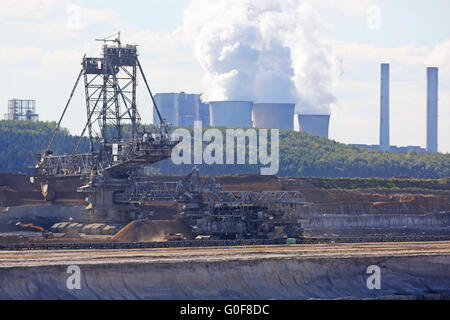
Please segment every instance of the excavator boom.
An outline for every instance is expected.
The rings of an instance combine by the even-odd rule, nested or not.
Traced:
[[[21,227],[24,228],[33,228],[38,230],[42,232],[44,232],[44,228],[40,226],[36,226],[30,223],[31,224],[24,224],[20,222],[19,221],[16,225]]]

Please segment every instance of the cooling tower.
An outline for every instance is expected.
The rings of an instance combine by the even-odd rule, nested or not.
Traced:
[[[294,124],[294,116],[295,104],[259,103],[253,105],[253,126],[256,128],[276,129],[289,130],[293,130]]]
[[[389,116],[390,92],[389,83],[390,79],[389,70],[389,64],[381,64],[381,85],[380,108],[380,150],[385,151],[390,151],[390,123]]]
[[[252,102],[240,101],[217,101],[215,102],[210,102],[210,123],[212,127],[240,128],[248,127],[252,127]]]
[[[328,138],[329,127],[330,115],[298,115],[297,119],[300,131],[320,136],[326,138]]]
[[[438,153],[438,68],[432,67],[434,68],[427,68],[427,152]]]

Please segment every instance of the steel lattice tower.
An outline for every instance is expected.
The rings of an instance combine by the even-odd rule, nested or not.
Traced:
[[[102,58],[94,58],[84,57],[82,62],[85,88],[87,119],[87,128],[92,152],[96,141],[105,144],[113,142],[121,141],[124,135],[123,128],[123,124],[132,122],[132,139],[134,139],[140,122],[140,116],[137,110],[136,105],[137,70],[138,66],[136,46],[130,45],[122,47],[119,39],[115,39],[116,45],[103,45]]]

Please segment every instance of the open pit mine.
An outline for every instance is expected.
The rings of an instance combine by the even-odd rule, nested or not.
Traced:
[[[322,185],[320,179],[282,178],[270,176],[201,176],[196,167],[186,176],[147,176],[143,169],[171,156],[171,151],[180,141],[172,138],[167,123],[159,111],[138,58],[137,46],[122,45],[119,35],[115,40],[105,39],[101,57],[83,57],[81,70],[48,147],[40,153],[36,164],[27,175],[0,174],[0,299],[254,299],[423,298],[442,299],[450,296],[450,180],[423,181],[419,190],[406,180],[395,188],[369,188],[337,179],[332,187]],[[74,92],[83,78],[86,95],[86,123],[80,138],[88,133],[89,153],[79,153],[79,143],[71,155],[55,155],[51,148]],[[136,90],[138,73],[153,102],[160,124],[155,132],[146,132],[143,128],[136,102]],[[124,133],[123,126],[126,122],[132,127],[131,136]]]
[[[195,229],[189,226],[180,215],[180,207],[172,203],[156,202],[149,208],[151,215],[124,223],[91,223],[85,200],[77,190],[82,182],[78,179],[62,179],[55,182],[57,186],[54,200],[50,202],[43,199],[39,185],[29,183],[29,176],[2,174],[0,178],[0,204],[2,208],[0,218],[0,299],[312,299],[368,298],[379,299],[446,299],[450,297],[450,242],[448,238],[450,224],[448,184],[441,189],[417,190],[407,188],[396,190],[371,189],[357,190],[352,188],[328,189],[321,188],[311,179],[250,176],[216,177],[216,182],[225,190],[262,192],[272,190],[301,192],[304,203],[296,209],[295,215],[303,234],[288,245],[290,239],[284,238],[272,243],[256,242],[265,240],[218,240],[196,236]],[[77,291],[67,288],[68,267],[77,265],[81,271],[81,286]],[[381,288],[369,290],[367,267],[379,266],[381,274]],[[181,177],[155,176],[154,181],[177,181]],[[25,227],[17,225],[18,221],[32,225]],[[43,232],[31,226],[42,226]]]

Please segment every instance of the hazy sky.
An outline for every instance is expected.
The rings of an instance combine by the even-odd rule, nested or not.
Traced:
[[[13,97],[36,99],[40,120],[57,120],[69,95],[78,72],[83,54],[98,55],[101,47],[94,39],[112,34],[118,30],[122,31],[123,41],[139,44],[141,60],[154,92],[176,91],[201,92],[203,71],[194,54],[193,44],[196,35],[180,32],[183,22],[183,12],[191,4],[190,0],[65,1],[61,0],[0,0],[0,68],[4,73],[0,80],[0,113],[6,113],[7,100]],[[330,138],[340,142],[377,144],[379,137],[379,62],[391,62],[391,144],[426,146],[426,66],[440,67],[439,116],[439,151],[450,152],[450,60],[450,2],[446,0],[311,0],[321,23],[327,28],[342,65],[340,74],[333,90],[338,102],[332,108]],[[80,85],[63,126],[67,127],[75,134],[79,133],[85,122],[83,89]],[[138,98],[145,122],[151,122],[150,101],[140,87]]]

